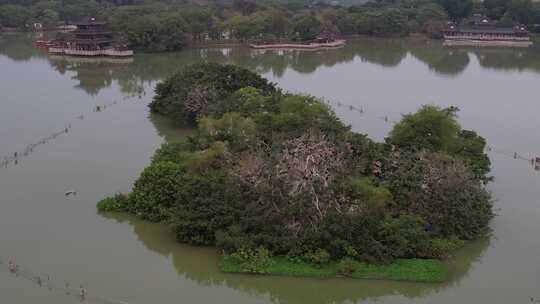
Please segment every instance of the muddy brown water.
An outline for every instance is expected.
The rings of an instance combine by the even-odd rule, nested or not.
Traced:
[[[343,49],[320,51],[256,51],[243,48],[201,49],[164,54],[138,54],[131,61],[49,57],[33,49],[31,35],[12,34],[0,36],[0,154],[0,252],[3,262],[10,258],[27,270],[49,277],[58,287],[67,282],[73,287],[84,286],[89,296],[88,302],[124,301],[130,303],[484,303],[527,303],[540,296],[540,172],[535,171],[529,159],[540,154],[540,47],[525,49],[447,49],[438,42],[365,39],[351,42]],[[464,128],[476,130],[489,141],[494,180],[489,186],[495,198],[498,217],[492,222],[493,236],[469,244],[448,261],[452,278],[444,284],[423,284],[385,281],[272,277],[222,274],[216,268],[217,256],[213,248],[198,248],[177,244],[164,226],[144,222],[127,215],[98,214],[94,204],[105,196],[128,191],[161,142],[177,140],[188,132],[161,117],[149,114],[147,106],[152,97],[155,84],[184,65],[205,60],[238,64],[258,72],[290,91],[308,93],[329,100],[339,116],[356,130],[381,141],[402,113],[414,112],[423,104],[460,107],[459,119]],[[0,266],[0,303],[77,303],[78,299],[9,274],[5,263]]]

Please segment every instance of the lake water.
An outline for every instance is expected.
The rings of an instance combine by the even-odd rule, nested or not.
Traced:
[[[227,303],[449,303],[529,303],[532,298],[540,299],[540,174],[529,159],[540,154],[540,47],[525,49],[448,49],[433,41],[387,40],[366,39],[351,42],[343,49],[322,51],[260,52],[242,48],[188,50],[176,53],[136,55],[132,62],[49,57],[32,48],[33,35],[0,35],[0,263],[0,303],[78,303],[76,296],[65,294],[63,287],[78,288],[81,283],[88,292],[88,303]],[[415,111],[423,104],[460,107],[459,119],[464,128],[476,130],[489,141],[494,180],[489,186],[496,200],[497,216],[492,223],[493,236],[469,244],[447,262],[451,269],[451,280],[443,284],[423,284],[366,280],[289,278],[223,274],[218,271],[216,251],[211,248],[196,248],[178,244],[163,226],[147,223],[126,215],[104,216],[97,213],[95,205],[99,199],[117,192],[127,192],[156,149],[165,141],[181,138],[186,132],[164,118],[149,115],[148,106],[156,83],[185,65],[204,60],[232,63],[257,71],[287,90],[306,93],[327,99],[341,118],[355,129],[381,141],[401,114]],[[55,287],[51,290],[9,273],[6,264],[9,257],[30,273],[39,275]],[[65,196],[69,191],[77,191],[76,195]]]

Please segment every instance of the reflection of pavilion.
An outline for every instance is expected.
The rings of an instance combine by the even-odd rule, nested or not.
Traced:
[[[119,73],[124,71],[129,65],[133,63],[133,58],[92,57],[94,58],[86,57],[57,56],[51,55],[48,59],[50,64],[63,75],[67,70],[76,73],[72,78],[79,81],[77,87],[82,89],[90,95],[97,95],[101,89],[109,87],[115,79],[119,79],[120,77]]]
[[[313,304],[354,302],[386,296],[399,295],[412,299],[426,296],[457,284],[462,279],[466,277],[472,264],[479,259],[489,244],[489,240],[481,240],[468,245],[460,251],[448,262],[451,269],[451,281],[441,284],[429,284],[375,280],[295,278],[289,277],[243,275],[235,274],[225,274],[219,271],[217,267],[218,256],[215,249],[206,247],[196,247],[180,244],[176,242],[172,233],[168,231],[166,226],[140,220],[131,215],[114,213],[116,214],[101,214],[105,217],[133,226],[136,235],[146,248],[163,256],[171,256],[173,264],[179,274],[192,281],[209,288],[223,286],[241,291],[248,294],[269,295],[274,303],[308,303]]]
[[[470,62],[470,55],[480,55],[479,59],[481,67],[505,70],[530,70],[540,73],[540,53],[537,46],[526,49],[480,49],[467,48],[452,49],[444,48],[440,41],[427,40],[363,38],[350,40],[345,47],[335,50],[312,51],[308,52],[294,51],[255,51],[248,48],[236,47],[226,48],[188,49],[181,52],[157,54],[140,54],[134,59],[57,57],[49,59],[50,64],[61,73],[71,71],[77,74],[76,79],[81,80],[79,86],[91,94],[96,94],[102,89],[111,85],[112,81],[117,81],[123,92],[137,94],[145,83],[151,83],[165,78],[188,64],[203,61],[237,64],[260,73],[271,73],[277,78],[281,78],[288,69],[303,74],[311,74],[320,67],[329,67],[358,60],[383,67],[397,67],[410,55],[424,63],[435,73],[452,77],[458,75],[466,69]],[[45,56],[32,48],[32,37],[23,35],[13,35],[0,42],[0,52],[13,60],[26,60]]]
[[[103,62],[108,63],[129,63],[133,62],[133,57],[129,57],[125,58],[121,57],[80,57],[68,56],[54,55],[50,55],[51,60],[64,60],[68,62],[75,63],[99,63]]]

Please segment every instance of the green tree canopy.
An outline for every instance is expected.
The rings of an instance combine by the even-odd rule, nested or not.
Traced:
[[[245,42],[258,41],[310,41],[320,34],[343,35],[364,34],[378,36],[396,36],[406,35],[410,32],[424,32],[433,37],[440,36],[441,26],[447,18],[440,6],[429,0],[383,1],[370,1],[364,4],[346,8],[337,6],[330,7],[322,3],[288,2],[259,2],[248,0],[230,1],[226,3],[210,1],[205,7],[191,1],[148,0],[0,0],[0,26],[9,27],[29,28],[32,23],[39,22],[47,27],[56,25],[59,21],[73,23],[85,17],[94,16],[107,21],[113,30],[123,37],[127,38],[132,48],[142,51],[158,52],[179,50],[190,44],[232,38]],[[517,5],[511,18],[525,20]],[[532,22],[537,14],[527,19]],[[467,0],[441,0],[462,2]],[[449,8],[455,11],[457,7],[453,6]]]
[[[438,2],[447,12],[449,16],[452,20],[458,21],[469,16],[471,14],[473,6],[473,0],[438,0]]]
[[[443,152],[464,159],[479,178],[489,172],[490,162],[488,157],[484,151],[486,144],[485,139],[479,136],[473,131],[462,130],[456,119],[457,108],[453,107],[442,109],[436,106],[424,106],[419,111],[414,114],[405,115],[400,123],[396,124],[387,139],[388,142],[400,148],[419,151],[424,150],[432,152]]]
[[[458,108],[450,108],[444,109],[434,106],[424,106],[421,110],[414,114],[405,115],[402,121],[395,125],[389,136],[389,142],[403,148],[426,149],[432,151],[450,151],[456,144],[460,128],[455,118]]]
[[[194,123],[199,116],[209,114],[207,110],[220,111],[212,105],[219,100],[225,99],[239,89],[246,87],[258,88],[267,93],[276,92],[275,87],[265,79],[250,71],[231,65],[222,65],[210,63],[206,64],[197,64],[189,66],[166,81],[159,84],[156,88],[156,95],[150,105],[151,110],[158,113],[175,117],[179,122],[186,123]]]
[[[24,28],[31,19],[31,13],[29,9],[20,5],[7,4],[0,6],[0,24],[6,27]]]
[[[508,9],[507,11],[514,20],[522,24],[528,24],[532,22],[533,16],[533,5],[531,0],[511,0],[508,4]]]
[[[503,16],[506,12],[508,7],[509,0],[487,0],[483,1],[483,3],[484,8],[485,6],[486,12],[488,17],[494,19],[494,20],[498,20],[503,17]]]
[[[294,26],[294,31],[298,38],[303,41],[312,40],[316,38],[322,31],[322,23],[315,17],[311,15],[307,15],[299,18],[295,21]]]

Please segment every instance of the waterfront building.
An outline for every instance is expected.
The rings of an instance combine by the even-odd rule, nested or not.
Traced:
[[[57,39],[47,42],[46,46],[49,53],[57,55],[86,56],[93,57],[99,56],[118,57],[129,57],[133,56],[133,51],[128,48],[127,42],[120,39],[115,38],[113,34],[107,27],[105,22],[99,21],[94,18],[88,18],[75,24],[76,29],[72,31],[62,35]]]
[[[510,27],[498,27],[495,22],[482,15],[475,15],[459,25],[450,21],[443,31],[444,44],[448,46],[500,46],[527,47],[533,44],[528,29],[523,25],[517,25]]]

